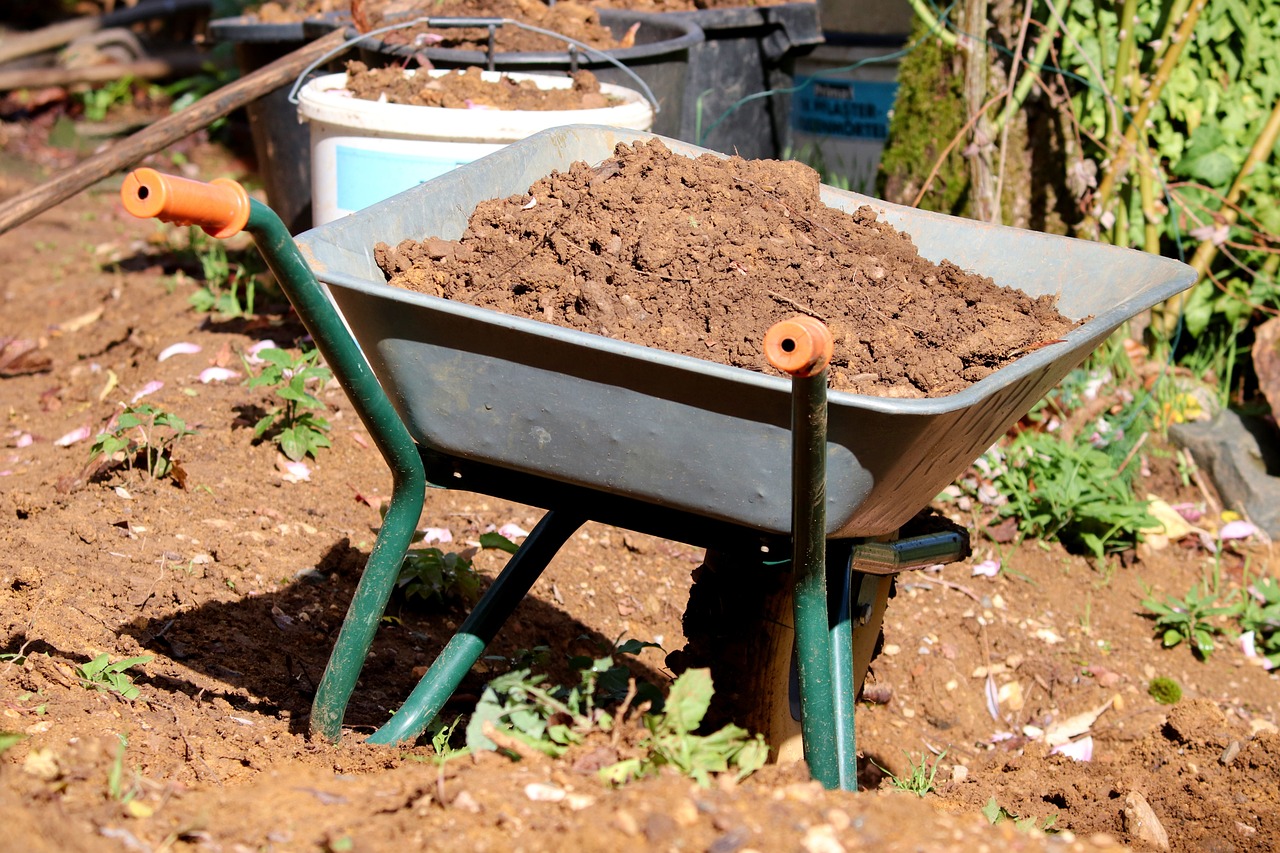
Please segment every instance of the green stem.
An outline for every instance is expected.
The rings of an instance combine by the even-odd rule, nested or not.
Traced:
[[[1111,163],[1100,182],[1094,198],[1094,210],[1081,225],[1080,233],[1097,235],[1099,220],[1109,209],[1119,181],[1129,172],[1129,162],[1137,143],[1139,131],[1145,134],[1145,125],[1150,112],[1158,101],[1186,44],[1190,39],[1207,0],[1191,0],[1191,4],[1175,35],[1167,45],[1158,69],[1147,90],[1143,99],[1126,129],[1122,142],[1113,155]]]
[[[948,46],[956,47],[958,43],[957,37],[951,32],[946,29],[928,7],[925,0],[909,0],[910,5],[917,16],[928,25],[931,31]]]
[[[1116,64],[1113,72],[1111,89],[1114,102],[1118,105],[1127,104],[1132,100],[1130,96],[1134,86],[1136,68],[1134,61],[1136,38],[1136,30],[1137,0],[1124,0],[1120,11],[1119,26],[1120,43],[1117,54]],[[1123,130],[1120,126],[1109,129],[1108,137],[1119,139]]]

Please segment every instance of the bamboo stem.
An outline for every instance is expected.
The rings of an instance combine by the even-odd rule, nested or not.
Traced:
[[[1186,15],[1171,42],[1168,46],[1155,76],[1126,130],[1120,145],[1106,170],[1095,194],[1094,209],[1081,225],[1081,233],[1097,235],[1099,221],[1109,208],[1119,179],[1128,173],[1128,164],[1135,148],[1139,130],[1144,128],[1151,110],[1158,101],[1175,65],[1189,39],[1208,0],[1192,0]]]
[[[955,34],[946,29],[928,7],[923,0],[908,0],[915,14],[929,27],[932,32],[946,44],[954,48],[959,43]]]

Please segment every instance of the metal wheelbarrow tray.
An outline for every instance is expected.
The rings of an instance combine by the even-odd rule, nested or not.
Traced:
[[[593,127],[570,127],[544,132],[373,207],[300,236],[299,244],[318,278],[326,284],[416,442],[448,456],[485,463],[778,535],[790,531],[789,381],[780,376],[768,376],[390,287],[373,259],[373,244],[434,236],[457,240],[478,202],[525,192],[536,180],[579,159],[594,164],[610,157],[616,144],[650,138],[649,134]],[[1033,295],[1054,294],[1064,316],[1091,319],[1067,334],[1063,342],[1034,351],[957,394],[935,399],[892,399],[833,392],[829,398],[827,534],[834,539],[892,533],[924,507],[1073,367],[1128,318],[1189,286],[1190,269],[1175,261],[1120,248],[918,211],[823,186],[823,202],[848,211],[870,204],[888,222],[911,236],[923,257],[951,262]],[[664,138],[672,150],[697,157],[704,149]]]
[[[579,159],[595,165],[611,156],[617,143],[649,139],[653,134],[584,125],[547,130],[381,203],[292,239],[276,215],[229,181],[207,186],[138,170],[122,186],[122,201],[135,214],[199,224],[216,237],[249,230],[394,474],[393,496],[314,698],[311,733],[334,741],[422,511],[426,485],[470,490],[549,509],[447,644],[407,700],[369,740],[390,745],[420,736],[564,542],[588,519],[708,547],[708,563],[765,570],[793,600],[794,636],[772,642],[769,661],[749,661],[767,671],[760,710],[786,738],[798,720],[809,769],[828,787],[856,788],[854,700],[875,643],[893,575],[907,568],[963,558],[968,546],[963,533],[926,533],[885,544],[1066,373],[1126,319],[1192,285],[1196,274],[1184,264],[1140,252],[921,212],[823,186],[824,202],[848,210],[870,204],[882,219],[911,235],[922,256],[953,263],[1034,295],[1053,294],[1067,317],[1089,318],[1059,342],[1034,351],[959,393],[936,399],[889,399],[825,391],[825,372],[784,378],[716,364],[390,287],[374,262],[373,245],[427,237],[458,238],[479,201],[525,192],[534,181]],[[675,152],[697,157],[704,149],[664,138]],[[794,662],[795,690],[786,670]]]

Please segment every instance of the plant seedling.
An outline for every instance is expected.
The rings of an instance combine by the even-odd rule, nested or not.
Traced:
[[[1026,830],[1037,829],[1043,832],[1054,832],[1058,816],[1057,814],[1050,815],[1041,821],[1033,817],[1019,817],[998,804],[993,796],[982,809],[982,813],[992,825],[1012,820],[1017,830]]]
[[[1142,601],[1142,606],[1155,615],[1155,631],[1160,633],[1163,645],[1169,649],[1186,640],[1199,658],[1206,659],[1215,649],[1214,637],[1223,633],[1223,629],[1209,620],[1222,616],[1234,614],[1237,610],[1236,605],[1218,605],[1218,594],[1210,591],[1202,584],[1190,589],[1183,600],[1168,595],[1163,603],[1150,596]]]
[[[332,377],[331,371],[319,363],[319,351],[314,349],[293,356],[287,350],[272,348],[257,353],[265,362],[260,371],[245,382],[248,387],[271,387],[283,402],[260,419],[254,426],[255,439],[271,433],[283,454],[292,461],[299,461],[309,454],[314,458],[318,449],[332,445],[326,433],[330,430],[329,421],[315,413],[327,410],[324,403],[308,390],[308,386],[321,387]],[[246,372],[253,374],[246,361]]]
[[[2,755],[8,750],[23,740],[27,736],[21,733],[5,731],[0,731],[0,755]]]
[[[911,792],[922,798],[935,789],[934,781],[941,760],[946,754],[945,750],[930,763],[927,755],[922,755],[918,764],[905,750],[903,755],[907,755],[909,770],[908,774],[902,777],[890,774],[890,783],[897,789]]]
[[[147,655],[128,658],[112,663],[108,655],[104,653],[76,668],[76,673],[81,682],[81,686],[103,692],[113,692],[125,699],[132,700],[140,696],[140,689],[133,684],[133,677],[125,671],[133,666],[147,663],[153,660],[155,656]]]
[[[116,419],[114,426],[98,435],[91,448],[91,461],[103,456],[112,458],[121,453],[131,470],[136,467],[153,480],[172,476],[179,481],[178,471],[173,462],[174,448],[182,438],[196,434],[181,417],[146,403],[126,406]]]
[[[1241,630],[1254,633],[1255,648],[1275,667],[1280,666],[1280,581],[1270,577],[1265,577],[1251,584],[1238,613]]]
[[[712,774],[734,771],[739,781],[763,766],[768,756],[768,747],[762,734],[752,736],[743,728],[730,724],[709,735],[695,734],[709,707],[713,692],[712,680],[708,669],[692,669],[683,673],[673,682],[662,713],[645,715],[645,725],[650,734],[640,744],[649,754],[638,758],[627,759],[599,770],[601,777],[616,784],[655,774],[664,766],[670,766],[705,787],[710,785]]]

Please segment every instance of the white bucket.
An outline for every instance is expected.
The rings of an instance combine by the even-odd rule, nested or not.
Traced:
[[[595,109],[545,111],[515,110],[450,109],[387,103],[354,98],[345,88],[346,74],[332,74],[311,81],[299,92],[298,119],[310,122],[313,221],[316,227],[378,202],[541,130],[571,124],[594,124],[648,131],[654,118],[652,106],[639,92],[620,86],[601,83],[601,92],[622,102],[618,105]],[[531,80],[542,89],[571,88],[571,78],[511,73],[511,80]],[[503,74],[499,72],[483,72],[483,79],[496,82]],[[434,77],[459,72],[450,70],[425,71]],[[403,72],[412,77],[417,69]]]

